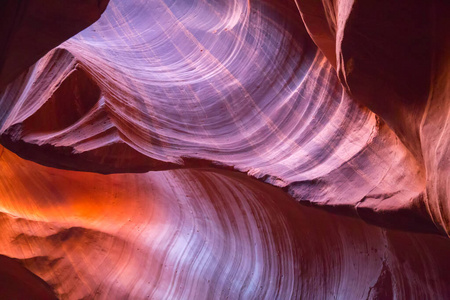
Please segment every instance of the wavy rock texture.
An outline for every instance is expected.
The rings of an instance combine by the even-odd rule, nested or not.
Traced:
[[[228,298],[313,298],[370,299],[448,298],[447,260],[449,239],[424,233],[448,233],[447,133],[448,97],[449,4],[436,0],[425,3],[340,1],[162,1],[112,1],[98,22],[54,49],[18,77],[16,73],[37,59],[39,51],[26,55],[31,58],[22,65],[7,55],[11,77],[17,77],[0,94],[0,143],[20,156],[47,166],[43,167],[24,160],[5,150],[1,158],[2,226],[5,238],[0,253],[20,260],[21,264],[48,282],[61,298]],[[289,198],[361,219],[337,216],[296,204]],[[405,229],[416,233],[397,232],[391,229]],[[55,45],[47,44],[41,48],[48,50]],[[363,221],[390,229],[374,227]]]
[[[450,250],[450,241],[446,238],[428,234],[397,232],[368,225],[358,219],[334,215],[312,208],[300,207],[281,190],[234,172],[207,169],[104,175],[66,171],[44,167],[24,160],[6,150],[0,159],[2,200],[0,225],[3,237],[0,252],[19,260],[23,265],[49,283],[60,298],[133,299],[217,299],[222,298],[241,299],[334,299],[401,299],[446,298],[450,293],[448,268],[450,263],[446,258]]]
[[[168,4],[164,2],[150,1],[145,3],[112,2],[100,21],[47,55],[25,74],[8,87],[2,102],[17,101],[11,110],[7,110],[1,123],[2,143],[23,157],[51,166],[62,168],[106,173],[135,172],[197,166],[200,159],[204,165],[233,168],[285,189],[297,199],[330,206],[337,206],[346,213],[358,214],[367,221],[388,226],[436,232],[435,226],[426,219],[427,213],[422,202],[426,175],[410,153],[393,133],[369,111],[356,105],[343,90],[332,66],[315,46],[304,29],[294,3],[286,0],[276,4],[267,1],[235,2],[214,5],[201,2]],[[389,216],[398,212],[401,217],[392,222]]]
[[[450,4],[446,1],[437,0],[422,2],[395,1],[387,6],[385,2],[339,1],[320,1],[296,0],[308,31],[319,47],[327,56],[337,69],[341,81],[352,98],[365,105],[384,119],[414,156],[425,176],[425,189],[422,201],[434,223],[443,228],[448,236],[450,211],[448,207],[448,170],[449,145],[446,137],[449,111],[450,80],[449,76],[450,30]]]

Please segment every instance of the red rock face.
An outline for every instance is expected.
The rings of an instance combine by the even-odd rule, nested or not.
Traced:
[[[53,48],[73,35],[87,27],[97,20],[105,9],[110,0],[25,0],[21,1],[5,0],[0,5],[1,26],[0,31],[1,48],[0,73],[0,89],[3,90],[5,86],[26,69]]]
[[[438,0],[422,4],[338,1],[252,1],[223,2],[111,1],[99,21],[54,49],[56,45],[96,20],[107,3],[86,0],[63,7],[51,2],[21,6],[23,12],[36,15],[35,26],[7,23],[18,38],[8,40],[9,49],[21,49],[21,43],[37,43],[23,52],[3,51],[2,78],[5,87],[0,95],[0,141],[5,148],[0,158],[1,226],[5,237],[0,246],[0,253],[19,260],[20,264],[47,282],[58,298],[97,298],[212,299],[221,298],[310,299],[376,299],[445,298],[449,297],[446,256],[450,253],[448,234],[446,116],[448,95],[449,5]],[[80,17],[66,20],[54,31],[54,23],[67,14]],[[33,32],[54,34],[55,39],[36,39]],[[300,205],[294,200],[341,214],[337,215]]]
[[[449,64],[450,22],[448,16],[450,12],[450,5],[445,1],[436,1],[409,3],[401,0],[386,6],[383,2],[364,3],[349,1],[327,1],[317,2],[298,0],[297,3],[309,32],[319,47],[332,60],[337,57],[335,64],[341,81],[354,100],[363,104],[383,118],[413,155],[425,177],[426,183],[423,195],[423,202],[434,223],[443,228],[448,235],[449,229],[447,201],[448,197],[447,176],[448,145],[445,136],[449,108],[447,103],[450,95],[448,72]]]

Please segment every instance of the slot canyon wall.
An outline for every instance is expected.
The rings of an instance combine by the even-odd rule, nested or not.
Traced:
[[[256,0],[204,1],[200,0],[96,1],[23,0],[1,3],[0,111],[0,263],[0,294],[7,298],[46,299],[445,299],[450,298],[449,182],[448,125],[450,85],[450,4],[443,0],[421,1],[281,0]]]

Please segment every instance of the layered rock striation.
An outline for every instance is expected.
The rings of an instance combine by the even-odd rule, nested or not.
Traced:
[[[444,1],[434,0],[426,3],[339,1],[193,1],[111,1],[105,11],[107,1],[81,1],[63,9],[52,2],[17,5],[17,14],[6,21],[10,34],[2,54],[0,108],[0,142],[6,148],[1,156],[0,199],[4,237],[0,253],[12,257],[52,286],[58,298],[200,298],[324,298],[360,299],[445,298],[449,296],[446,260],[450,245],[448,236],[447,127],[449,84],[449,5]],[[52,26],[70,11],[77,18],[65,19],[55,32]],[[324,208],[341,216],[298,205],[295,201]],[[105,9],[99,21],[73,37],[69,37],[95,21]],[[15,4],[6,2],[11,11]]]
[[[355,218],[330,214],[324,211],[298,205],[282,190],[232,171],[208,169],[187,169],[135,174],[117,174],[105,175],[53,169],[24,160],[5,149],[0,159],[2,203],[0,207],[1,253],[17,260],[29,270],[47,282],[60,299],[94,298],[99,299],[241,299],[362,299],[421,299],[426,298],[445,299],[450,293],[447,255],[450,251],[450,241],[445,237],[421,233],[411,233],[378,228]]]

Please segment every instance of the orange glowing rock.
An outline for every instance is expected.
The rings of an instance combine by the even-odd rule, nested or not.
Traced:
[[[450,251],[450,241],[446,238],[434,235],[386,230],[365,223],[358,219],[331,214],[312,208],[300,206],[281,190],[235,172],[210,169],[160,171],[137,174],[117,174],[105,175],[53,169],[23,160],[6,149],[0,159],[0,191],[2,195],[0,222],[1,238],[0,253],[16,259],[24,266],[49,284],[57,296],[64,299],[95,298],[101,299],[122,298],[190,299],[245,298],[326,298],[332,295],[348,298],[387,297],[409,298],[410,294],[422,298],[444,298],[450,294],[448,267],[450,263],[446,258]]]
[[[108,1],[76,1],[64,4],[54,1],[31,1],[28,7],[6,2],[0,38],[7,46],[1,53],[0,78],[0,143],[5,147],[0,158],[0,253],[21,274],[15,282],[26,281],[43,293],[50,291],[60,298],[249,299],[362,299],[444,299],[450,297],[447,256],[450,250],[449,232],[447,119],[449,104],[450,5],[441,0],[419,3],[401,1],[391,4],[348,0],[224,1],[112,1],[96,23],[69,39],[100,16]],[[295,201],[323,208],[339,215],[300,205]],[[27,269],[44,280],[49,286],[29,274]],[[16,7],[17,13],[8,15]]]

